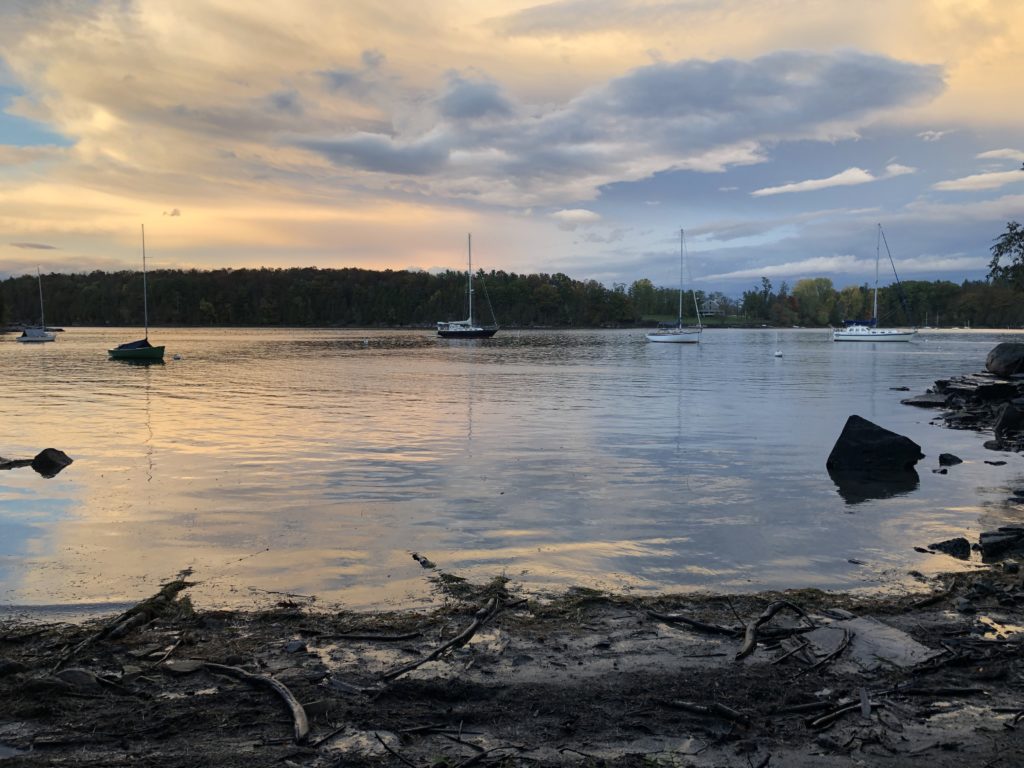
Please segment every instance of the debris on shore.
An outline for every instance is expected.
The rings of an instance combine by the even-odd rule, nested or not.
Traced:
[[[971,765],[1011,766],[1024,747],[1024,638],[1020,615],[1024,594],[1018,569],[992,568],[933,580],[931,593],[867,598],[809,590],[753,595],[689,595],[639,599],[580,589],[547,598],[517,596],[503,577],[478,586],[445,572],[430,575],[444,604],[430,612],[356,613],[287,599],[271,610],[241,613],[193,610],[184,573],[131,610],[109,620],[77,625],[0,622],[0,757],[11,756],[13,765],[306,766],[527,766],[584,765],[791,766],[903,765],[926,759],[931,768]],[[956,610],[968,598],[974,611]]]

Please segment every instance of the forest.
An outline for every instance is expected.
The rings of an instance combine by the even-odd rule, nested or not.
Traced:
[[[263,269],[159,270],[148,273],[149,324],[162,326],[432,327],[438,320],[463,319],[466,314],[466,277],[464,272],[378,271],[361,269]],[[474,315],[479,321],[507,327],[547,327],[580,328],[647,326],[676,319],[678,308],[678,287],[657,287],[647,279],[607,287],[595,280],[579,281],[562,274],[518,274],[501,271],[475,272]],[[906,281],[879,289],[878,318],[883,326],[1024,328],[1024,228],[1012,221],[993,247],[988,281]],[[820,327],[841,325],[844,319],[869,319],[872,315],[873,289],[866,285],[836,288],[828,277],[809,278],[776,287],[766,276],[737,300],[718,292],[695,292],[707,325],[752,325]],[[127,326],[143,324],[143,277],[140,272],[97,272],[41,276],[48,326]],[[11,326],[39,323],[39,285],[34,274],[0,280],[0,324]],[[689,323],[697,321],[690,296],[684,308]]]
[[[162,326],[430,327],[440,320],[464,318],[466,311],[466,280],[464,271],[440,273],[306,268],[266,269],[160,270],[148,273],[149,324]],[[474,315],[479,321],[507,327],[589,328],[642,326],[675,319],[678,307],[678,288],[654,286],[648,279],[607,287],[595,280],[579,281],[562,274],[520,274],[483,270],[475,274]],[[696,292],[707,325],[753,325],[822,327],[871,316],[873,290],[867,285],[834,288],[831,279],[818,277],[776,286],[766,277],[737,299],[718,292]],[[908,281],[879,290],[879,318],[882,325],[1024,327],[1024,302],[1019,289],[1005,281]],[[143,316],[141,272],[99,272],[42,275],[47,324],[53,326],[142,325]],[[0,324],[38,324],[39,299],[36,275],[25,275],[0,281]],[[691,296],[683,305],[689,323],[696,322]]]

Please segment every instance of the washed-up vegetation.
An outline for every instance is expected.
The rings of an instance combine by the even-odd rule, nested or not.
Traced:
[[[134,608],[111,619],[78,625],[7,620],[0,625],[0,751],[13,765],[154,766],[537,766],[556,765],[829,766],[850,765],[1013,766],[1024,745],[1024,639],[1019,628],[1024,592],[1015,559],[1002,564],[925,582],[928,592],[869,598],[807,590],[747,596],[701,595],[635,599],[582,589],[548,597],[516,595],[504,577],[477,586],[448,573],[432,574],[440,604],[430,612],[356,613],[289,598],[267,611],[242,613],[195,610],[187,596],[194,575],[184,572]]]

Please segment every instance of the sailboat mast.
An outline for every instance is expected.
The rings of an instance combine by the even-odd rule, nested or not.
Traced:
[[[141,225],[142,241],[143,271],[144,297],[144,319],[145,337],[148,341],[148,293],[147,288],[146,265],[145,240],[144,231],[144,224]]]
[[[684,237],[684,231],[681,227],[680,232],[680,256],[679,279],[679,298],[678,321],[678,326],[682,328],[683,322],[683,298],[684,288],[683,279]]]
[[[878,233],[876,241],[876,258],[875,281],[873,305],[873,313],[872,317],[876,327],[878,323],[878,295],[879,273],[880,248],[881,240],[881,224],[878,222]]]
[[[471,232],[467,236],[468,258],[468,301],[469,313],[468,318],[470,325],[472,325],[473,317],[473,299],[472,276],[472,259],[471,236]]]
[[[39,290],[40,306],[41,328],[45,333],[45,319],[41,281],[41,274],[40,269],[37,265],[37,273]]]

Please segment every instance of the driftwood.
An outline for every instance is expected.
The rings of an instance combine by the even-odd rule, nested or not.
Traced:
[[[307,739],[310,729],[307,716],[302,705],[285,685],[269,676],[254,674],[238,667],[210,662],[204,662],[203,666],[210,671],[225,674],[251,683],[265,686],[271,688],[283,699],[291,713],[294,725],[294,739],[296,743],[302,743]]]
[[[671,700],[666,703],[674,708],[709,717],[713,717],[743,724],[748,724],[750,720],[749,716],[720,703],[715,702],[705,705],[679,700]]]
[[[670,614],[651,611],[647,613],[652,617],[668,623],[680,623],[701,631],[713,634],[720,634],[735,637],[743,634],[743,629],[738,627],[727,627],[698,621],[690,618],[682,614]]]
[[[753,622],[746,626],[744,641],[734,659],[739,660],[752,653],[756,645],[758,630],[763,624],[769,621],[779,612],[784,609],[789,609],[797,613],[814,628],[814,623],[802,608],[791,602],[784,600],[774,602]]]
[[[98,631],[64,653],[51,670],[56,671],[87,647],[101,640],[120,638],[132,630],[151,622],[163,614],[170,605],[174,603],[177,594],[195,584],[182,579],[177,579],[163,585],[155,595],[139,603],[113,619]]]
[[[349,633],[326,635],[319,636],[321,640],[337,640],[360,641],[389,642],[397,642],[410,640],[418,638],[422,636],[422,632],[416,632],[392,635],[387,635],[367,633]]]
[[[861,710],[866,706],[869,710],[879,708],[881,704],[869,701],[863,702],[858,697],[857,701],[843,705],[807,722],[808,727],[814,729],[822,729],[830,726],[843,715],[851,712]]]
[[[473,622],[462,632],[454,638],[440,646],[423,658],[384,672],[380,678],[385,682],[389,682],[425,664],[435,660],[450,650],[465,645],[481,627],[501,610],[502,604],[495,598],[491,598],[484,606],[476,612]]]

